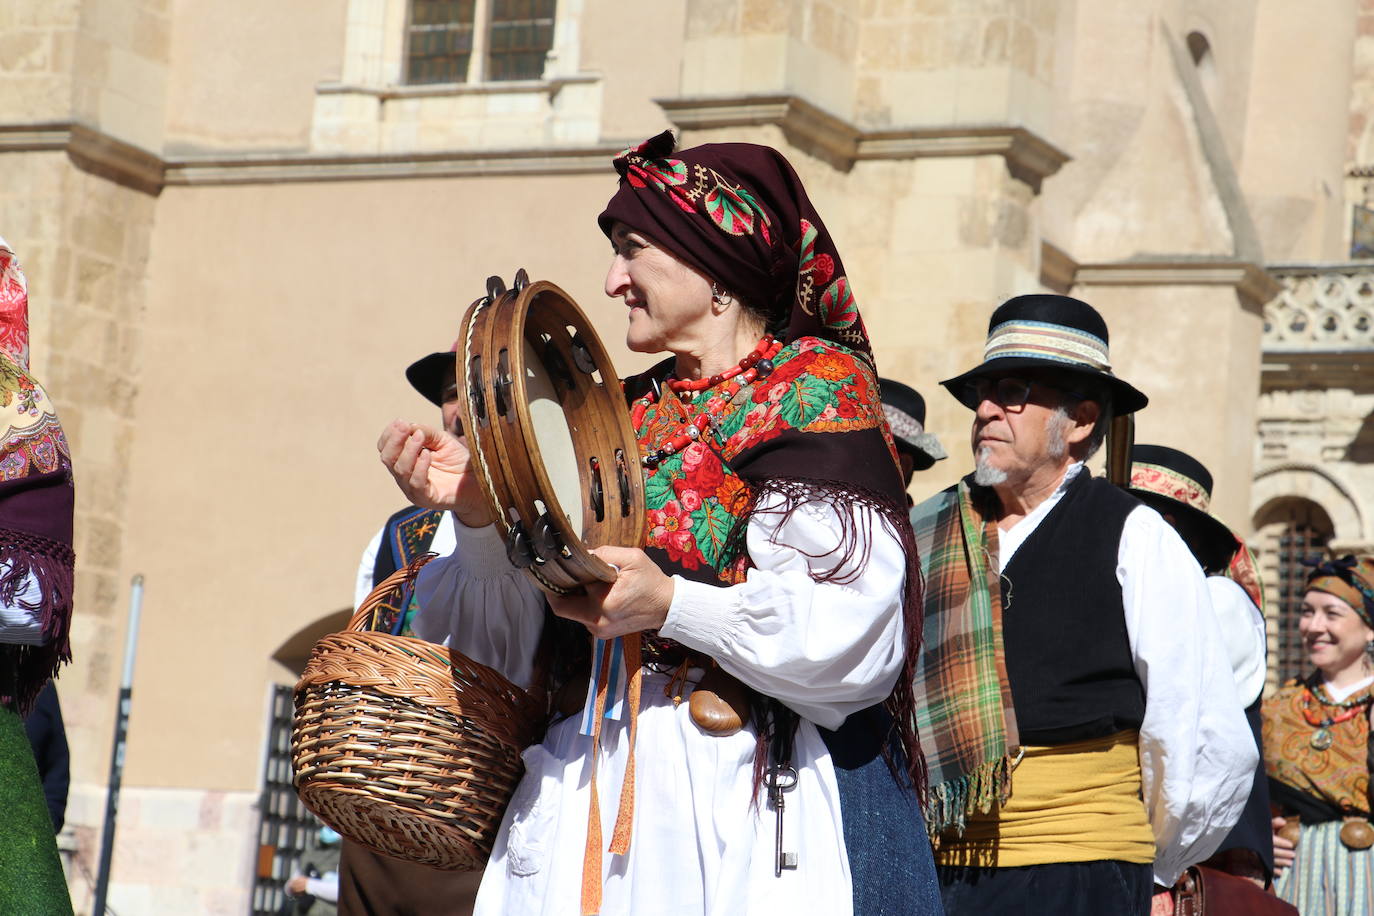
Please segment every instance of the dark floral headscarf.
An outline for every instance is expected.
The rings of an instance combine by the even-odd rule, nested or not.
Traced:
[[[742,299],[770,315],[770,327],[781,329],[784,343],[803,337],[815,337],[837,343],[872,361],[870,343],[835,245],[792,167],[780,153],[770,147],[741,143],[707,144],[674,153],[674,135],[668,130],[621,154],[613,163],[622,178],[620,188],[597,220],[608,237],[616,220],[648,234],[670,249],[673,254]]]

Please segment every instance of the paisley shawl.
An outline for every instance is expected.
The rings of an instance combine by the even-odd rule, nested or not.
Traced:
[[[1316,701],[1311,715],[1332,718],[1344,711],[1343,707],[1327,703],[1319,673],[1304,680],[1293,680],[1263,702],[1263,757],[1275,801],[1293,797],[1293,792],[1306,796],[1328,812],[1328,819],[1335,819],[1337,812],[1370,814],[1369,770],[1366,758],[1369,729],[1367,715],[1362,713],[1327,727],[1334,740],[1325,751],[1314,747],[1312,741],[1316,728],[1304,718],[1302,703],[1305,684],[1309,686]],[[1311,817],[1304,813],[1303,821],[1311,821]],[[1347,701],[1360,699],[1358,694]]]

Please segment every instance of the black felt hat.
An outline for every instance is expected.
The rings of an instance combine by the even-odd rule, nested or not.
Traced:
[[[1111,392],[1113,415],[1120,416],[1140,410],[1148,404],[1148,398],[1134,387],[1112,374],[1109,359],[1107,326],[1101,315],[1090,305],[1072,297],[1049,294],[1033,294],[1012,298],[997,308],[990,319],[983,363],[960,375],[940,383],[963,403],[967,403],[964,390],[969,383],[983,377],[999,377],[1027,369],[1049,369],[1096,379],[1107,385]]]
[[[442,407],[443,402],[445,374],[447,370],[456,370],[455,355],[459,341],[455,341],[449,352],[435,352],[419,359],[406,368],[405,373],[407,379],[416,390],[435,405]]]
[[[947,458],[947,453],[934,435],[925,431],[926,406],[923,397],[911,387],[891,379],[879,378],[880,392],[884,411],[898,449],[906,452],[913,457],[913,470],[927,470],[935,461]]]
[[[1235,536],[1225,523],[1211,515],[1209,510],[1213,477],[1200,462],[1180,450],[1161,445],[1136,445],[1132,449],[1131,493],[1157,510],[1173,517],[1178,531],[1204,569],[1214,571],[1226,568],[1238,546]]]

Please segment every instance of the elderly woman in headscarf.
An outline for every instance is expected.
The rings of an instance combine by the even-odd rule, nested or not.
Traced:
[[[74,557],[72,546],[74,496],[70,452],[60,423],[45,391],[29,371],[27,283],[12,249],[0,238],[0,812],[0,912],[40,915],[72,913],[49,812],[23,719],[60,664],[70,660],[69,632],[72,607]]]
[[[928,848],[915,799],[924,777],[913,729],[911,666],[919,634],[920,587],[903,491],[867,338],[839,254],[791,166],[775,149],[749,144],[712,144],[676,152],[666,132],[616,158],[621,184],[598,221],[613,250],[605,293],[626,303],[628,348],[670,356],[624,385],[642,455],[649,525],[645,550],[598,546],[595,554],[618,569],[616,582],[578,597],[551,598],[554,639],[572,656],[593,636],[639,640],[644,660],[640,706],[588,734],[578,715],[556,722],[524,756],[526,771],[503,821],[478,897],[476,913],[571,913],[938,912]],[[420,574],[417,634],[450,644],[523,684],[532,680],[534,652],[545,629],[544,596],[511,567],[459,443],[440,432],[396,421],[378,442],[383,460],[412,501],[457,513],[460,542],[451,559],[434,562]],[[742,727],[721,729],[691,712],[694,689],[741,713]]]

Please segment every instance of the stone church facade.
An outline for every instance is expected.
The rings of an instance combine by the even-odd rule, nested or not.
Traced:
[[[615,186],[608,160],[625,146],[670,127],[685,145],[727,139],[772,143],[795,163],[841,249],[884,373],[922,389],[950,458],[916,480],[913,493],[934,492],[968,471],[967,413],[935,385],[978,359],[991,308],[1015,294],[1051,289],[1086,298],[1108,317],[1115,370],[1151,396],[1137,439],[1186,448],[1217,476],[1214,510],[1257,546],[1269,587],[1273,678],[1300,664],[1291,612],[1305,554],[1374,547],[1374,0],[662,0],[632,8],[612,0],[240,0],[10,0],[0,5],[0,224],[30,276],[35,369],[52,393],[73,442],[78,478],[78,660],[59,681],[75,759],[67,846],[74,900],[90,911],[131,577],[147,581],[110,903],[118,913],[237,913],[269,905],[294,830],[281,754],[291,682],[313,640],[347,619],[358,553],[399,499],[372,453],[376,432],[394,415],[431,419],[400,373],[413,358],[450,346],[461,311],[493,273],[555,279],[583,303],[626,373],[647,364],[621,347],[623,312],[600,291],[608,249],[592,220]]]

